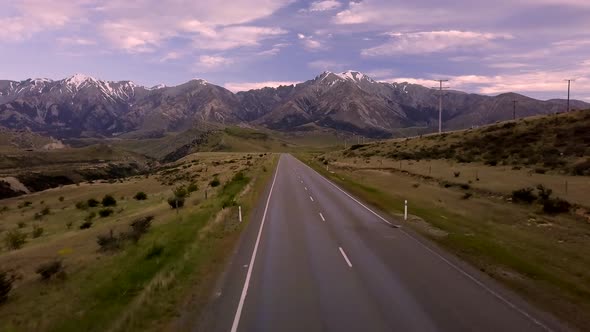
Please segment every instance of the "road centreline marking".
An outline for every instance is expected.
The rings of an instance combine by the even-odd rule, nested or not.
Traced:
[[[273,180],[268,197],[266,203],[261,223],[251,258],[246,277],[240,298],[239,302],[233,322],[231,332],[236,332],[238,327],[249,285],[250,280],[258,248],[262,233],[263,227],[264,226],[268,208],[273,191],[277,176],[280,165],[281,159],[279,159]]]
[[[322,220],[322,221],[326,221],[322,213],[320,212],[319,214]]]
[[[312,196],[309,196],[310,199],[313,203],[314,200]]]
[[[306,187],[303,188],[307,191],[308,191],[308,188]]]
[[[547,331],[553,331],[553,330],[504,297],[487,286],[476,278],[436,252],[402,229],[399,230],[404,234],[429,252],[440,259],[452,268],[461,274],[504,303],[514,310],[526,317],[533,323]],[[401,226],[394,225],[389,222],[372,210],[347,193],[342,189],[311,168],[309,165],[303,164],[308,168],[319,175],[322,179],[340,191],[386,223],[399,228]]]
[[[346,262],[351,269],[352,267],[352,265],[350,261],[347,256],[342,247],[339,247],[339,249]]]

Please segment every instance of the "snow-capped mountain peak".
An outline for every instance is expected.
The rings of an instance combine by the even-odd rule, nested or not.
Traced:
[[[82,74],[77,73],[72,76],[66,79],[65,81],[67,85],[74,87],[74,89],[79,89],[83,84],[88,83],[95,83],[99,81],[93,77]]]
[[[347,80],[356,82],[360,82],[364,80],[366,80],[370,82],[374,82],[370,77],[360,72],[351,70],[347,71],[336,75],[345,80]]]

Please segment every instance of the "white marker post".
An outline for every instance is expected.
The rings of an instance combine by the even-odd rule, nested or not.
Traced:
[[[239,207],[239,221],[241,224],[242,220],[242,210],[240,205]]]
[[[408,202],[409,201],[405,200],[404,211],[404,220],[408,221],[407,220],[408,212]]]

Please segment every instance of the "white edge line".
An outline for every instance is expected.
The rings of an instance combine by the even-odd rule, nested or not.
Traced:
[[[313,203],[314,200],[312,196],[309,196],[310,199]]]
[[[350,261],[347,256],[342,247],[339,247],[339,249],[346,262],[351,269],[352,267],[352,265]]]
[[[258,248],[262,233],[263,227],[264,226],[268,208],[273,191],[279,168],[281,160],[279,156],[279,161],[277,165],[274,177],[266,204],[261,223],[251,258],[246,277],[240,298],[239,302],[233,322],[231,332],[236,332],[238,327],[245,300],[249,286],[249,283],[255,261]]]
[[[476,278],[436,252],[402,229],[399,230],[408,237],[416,242],[432,254],[440,259],[448,265],[472,281],[492,295],[504,303],[530,320],[530,321],[539,326],[547,331],[553,331],[553,330],[532,316],[504,297],[488,287]],[[320,176],[325,181],[340,191],[363,207],[383,221],[391,225],[393,225],[375,212],[363,204],[339,187],[304,163],[299,161],[304,165]],[[341,252],[344,254],[341,248]]]
[[[322,213],[320,212],[319,214],[322,220],[322,221],[326,221]]]

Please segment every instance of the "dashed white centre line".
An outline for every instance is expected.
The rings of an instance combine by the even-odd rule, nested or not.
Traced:
[[[309,189],[306,187],[303,188],[307,191]]]
[[[313,203],[314,200],[312,196],[309,196],[310,199]]]
[[[346,262],[351,269],[352,265],[350,261],[347,256],[342,247],[339,247],[339,249]]]
[[[326,221],[322,213],[319,213],[320,217],[321,217],[322,221]]]

